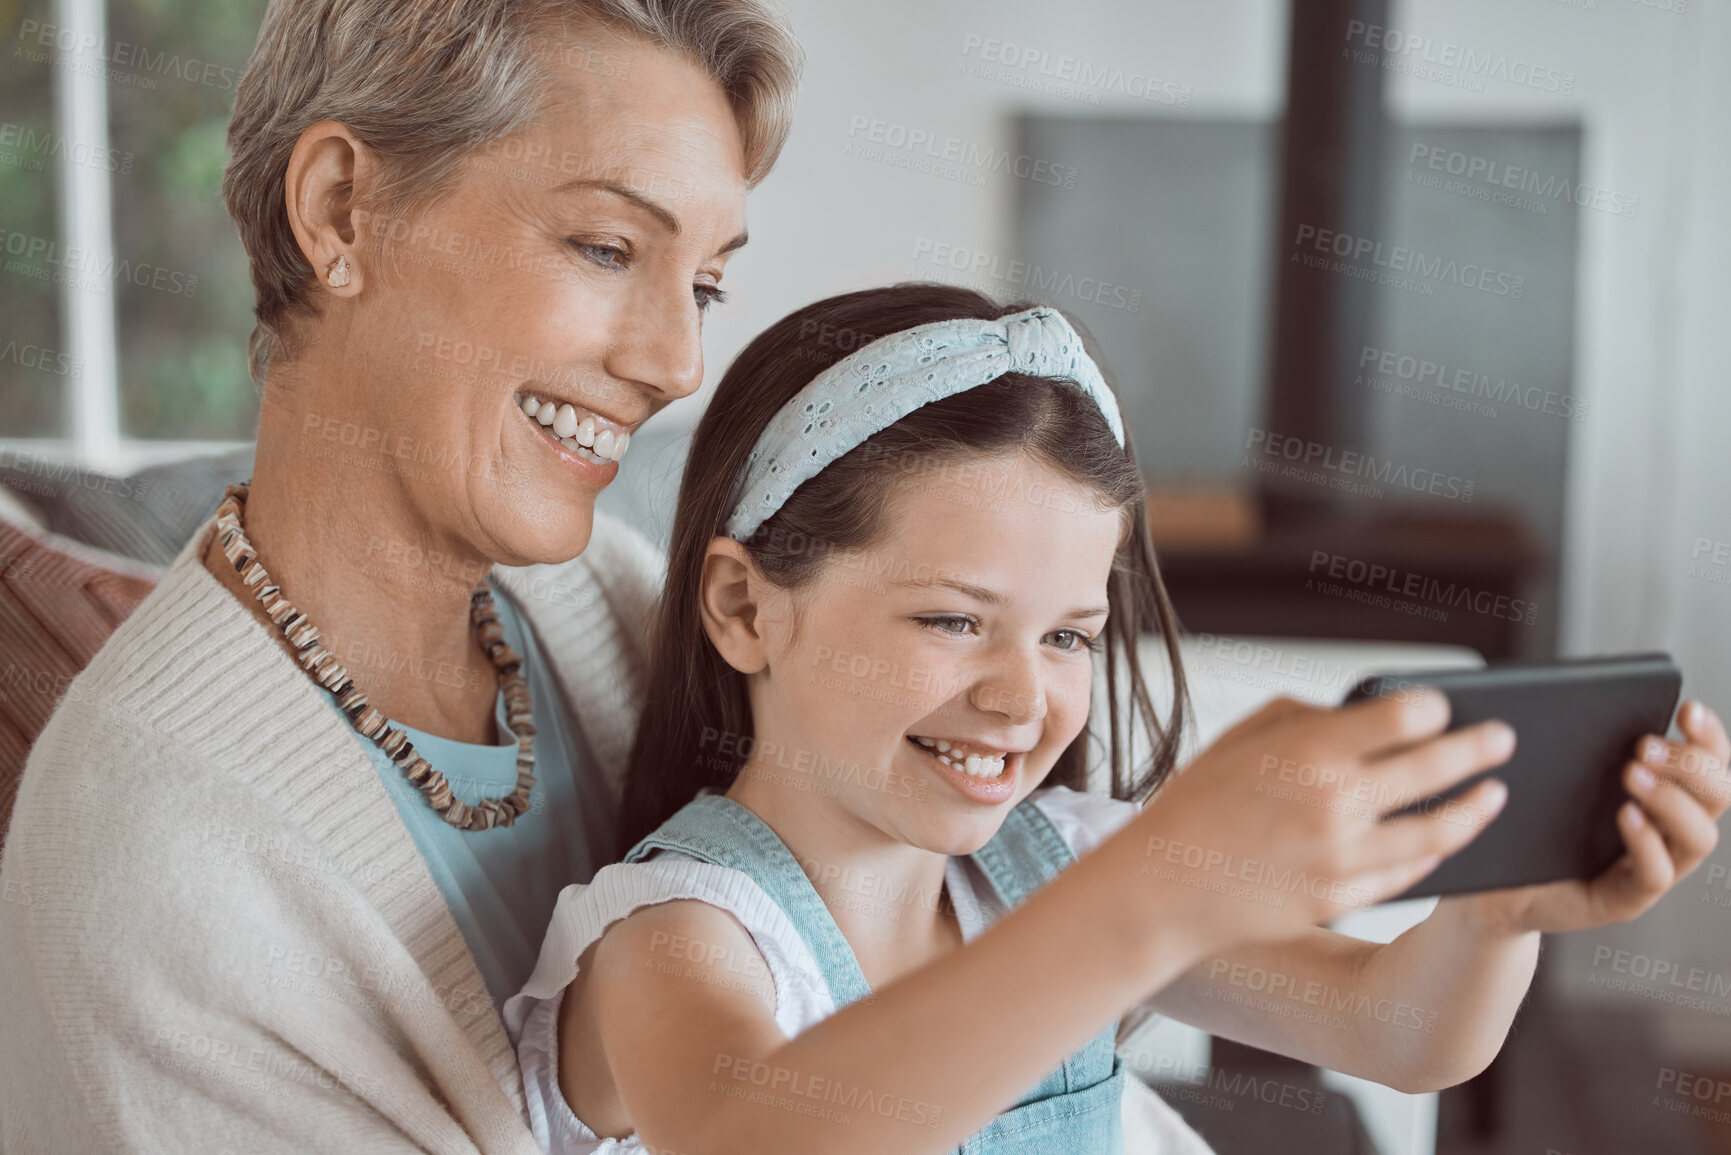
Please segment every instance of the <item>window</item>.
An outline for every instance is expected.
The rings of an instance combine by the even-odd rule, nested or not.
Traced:
[[[193,442],[250,442],[257,418],[257,393],[246,376],[245,351],[253,297],[241,245],[219,195],[228,114],[263,11],[263,0],[140,0],[108,9],[101,0],[26,3],[12,36],[0,85],[9,112],[0,123],[0,224],[5,259],[0,282],[0,439],[26,439],[43,452],[70,453],[86,465],[119,473]]]

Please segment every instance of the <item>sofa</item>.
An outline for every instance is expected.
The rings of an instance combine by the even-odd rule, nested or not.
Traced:
[[[252,450],[242,449],[193,457],[121,477],[71,467],[31,453],[0,452],[0,849],[28,748],[69,685],[111,632],[143,600],[182,545],[220,503],[225,486],[251,476]],[[1222,1153],[1269,1150],[1374,1155],[1433,1155],[1436,1095],[1408,1096],[1374,1084],[1280,1060],[1278,1068],[1258,1068],[1262,1054],[1222,1043],[1218,1050],[1234,1055],[1231,1078],[1222,1078],[1227,1062],[1204,1032],[1150,1015],[1127,1034],[1119,1050],[1129,1066],[1156,1087]],[[1193,753],[1278,693],[1330,705],[1367,670],[1452,668],[1480,664],[1478,654],[1454,647],[1201,636],[1182,640],[1195,724],[1186,752]],[[647,429],[634,443],[632,477],[604,492],[598,504],[665,545],[688,437],[683,431]],[[1338,1095],[1313,1118],[1225,1091],[1263,1076]],[[1429,911],[1428,901],[1362,911],[1336,926],[1345,933],[1386,941]],[[1146,671],[1163,669],[1157,640],[1148,638],[1141,656]],[[1154,696],[1171,694],[1155,675]]]

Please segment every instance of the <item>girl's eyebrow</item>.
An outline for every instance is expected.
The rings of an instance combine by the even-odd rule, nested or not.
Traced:
[[[892,583],[899,587],[922,588],[946,588],[983,603],[990,605],[999,606],[1007,603],[1008,599],[1004,594],[954,578],[939,577],[930,581],[924,581],[913,579],[900,579]]]
[[[923,588],[945,588],[989,605],[1000,606],[1007,603],[1008,598],[1002,593],[954,578],[940,577],[931,581],[922,581],[911,579],[900,579],[890,584],[900,587]],[[1108,616],[1109,608],[1105,606],[1091,606],[1074,609],[1064,615],[1064,619],[1082,619]]]

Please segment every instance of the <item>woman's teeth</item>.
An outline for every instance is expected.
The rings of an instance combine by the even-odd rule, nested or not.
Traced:
[[[630,442],[631,433],[604,428],[598,431],[595,417],[591,414],[578,415],[578,411],[570,404],[542,400],[530,395],[523,395],[520,405],[525,415],[537,423],[545,434],[579,457],[603,465],[622,461]]]
[[[913,740],[929,751],[942,762],[972,777],[989,778],[1000,776],[1005,771],[1006,761],[1004,755],[988,755],[968,754],[964,756],[960,753],[960,747],[955,747],[947,740],[917,737]]]

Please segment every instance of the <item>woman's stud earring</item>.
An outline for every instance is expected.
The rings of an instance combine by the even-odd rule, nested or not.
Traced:
[[[343,288],[349,283],[349,266],[345,255],[340,255],[327,267],[327,276],[328,284],[334,288]]]

